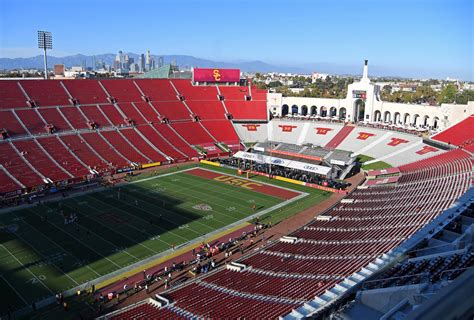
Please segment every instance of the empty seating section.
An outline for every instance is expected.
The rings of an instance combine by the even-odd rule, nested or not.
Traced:
[[[192,112],[196,115],[202,120],[225,119],[225,111],[222,105],[222,102],[218,101],[186,101],[186,104]]]
[[[140,101],[142,100],[142,96],[140,92],[132,80],[127,79],[125,80],[112,79],[110,80],[100,80],[100,82],[105,88],[109,95],[116,99],[117,102],[127,102]]]
[[[27,133],[23,127],[14,115],[13,110],[4,110],[0,111],[0,129],[5,129],[7,130],[10,137],[25,135],[27,135]]]
[[[92,169],[93,169],[99,172],[104,172],[109,169],[107,164],[97,155],[90,148],[87,143],[86,143],[77,135],[63,135],[58,138],[67,146],[67,148]]]
[[[231,123],[226,117],[223,102],[219,100],[217,86],[193,86],[190,80],[146,79],[106,79],[102,80],[38,80],[0,81],[0,129],[5,129],[9,136],[31,162],[32,168],[18,155],[14,158],[21,163],[19,171],[8,161],[0,176],[4,183],[1,190],[20,187],[21,183],[30,188],[45,183],[43,176],[55,181],[66,180],[91,174],[90,170],[102,173],[125,166],[130,166],[130,162],[143,163],[153,162],[180,161],[202,156],[190,144],[199,144],[207,150],[208,155],[213,152],[221,153],[215,144],[216,140],[227,144],[233,150],[240,149],[240,140]],[[250,118],[266,119],[265,111],[254,110],[255,101],[244,101],[248,93],[248,87],[231,86],[222,88],[221,94],[226,95],[226,99],[246,106]],[[16,141],[21,136],[40,140]],[[27,103],[28,99],[34,100],[37,108]],[[197,115],[201,121],[195,123],[192,114]],[[49,124],[58,136],[51,136]],[[112,105],[109,96],[117,99]],[[184,96],[185,100],[181,102],[178,95]],[[162,123],[166,118],[171,124]],[[6,141],[2,148],[9,148]],[[14,178],[21,182],[16,184]]]
[[[232,115],[234,119],[239,120],[267,120],[267,109],[265,101],[225,101],[225,104],[228,111]]]
[[[27,99],[21,90],[19,86],[17,81],[13,80],[2,80],[0,87],[0,109],[7,109],[21,107],[27,107],[27,102],[26,104]]]
[[[112,320],[139,319],[172,319],[174,320],[187,319],[174,312],[169,308],[159,308],[152,305],[148,303],[144,303],[127,310],[118,314],[112,316],[107,319]]]
[[[166,158],[160,153],[154,149],[133,129],[129,128],[131,129],[122,129],[120,132],[137,148],[146,156],[152,160],[156,162],[157,161],[166,161]]]
[[[7,193],[13,190],[16,190],[21,188],[21,186],[16,183],[4,170],[2,165],[0,165],[0,193]]]
[[[168,156],[174,159],[180,159],[187,158],[187,156],[182,154],[160,136],[153,127],[149,126],[141,126],[136,129],[141,133],[151,142],[162,152]]]
[[[27,187],[34,187],[39,186],[45,184],[41,177],[28,166],[12,147],[9,143],[0,143],[0,161],[4,168],[18,180]]]
[[[180,120],[191,120],[190,114],[191,113],[182,102],[178,101],[169,101],[167,102],[152,102],[151,104],[155,109],[162,117],[166,118],[171,121]]]
[[[60,143],[57,137],[45,137],[37,140],[44,149],[64,168],[69,172],[76,177],[82,177],[90,174],[89,170],[76,159],[63,144]]]
[[[206,132],[198,122],[189,122],[185,123],[174,123],[169,126],[176,130],[178,134],[182,136],[188,143],[192,145],[205,144],[213,143],[215,142],[211,136]]]
[[[276,318],[281,314],[287,313],[298,305],[295,303],[287,303],[279,301],[265,301],[257,297],[251,298],[234,295],[199,284],[194,283],[169,294],[170,299],[175,302],[177,306],[197,316],[216,319],[225,319],[236,318],[237,314],[239,319],[267,319]]]
[[[124,113],[126,117],[132,120],[136,125],[145,124],[147,123],[147,121],[133,105],[132,103],[118,103],[118,106],[123,113]]]
[[[139,163],[148,163],[148,160],[144,157],[132,147],[128,141],[123,138],[121,134],[117,131],[103,131],[101,133],[104,138],[121,154],[125,157],[132,162]]]
[[[52,124],[58,132],[59,131],[65,131],[72,130],[72,128],[71,128],[63,117],[56,108],[37,108],[38,111],[46,122],[48,124]]]
[[[196,100],[197,101],[216,101],[218,93],[216,86],[193,86],[190,80],[181,79],[183,80],[171,80],[178,92],[184,97],[186,101]]]
[[[96,80],[88,80],[66,80],[62,81],[62,82],[72,97],[77,100],[79,104],[83,105],[92,104],[107,103],[107,94]]]
[[[124,116],[120,113],[114,105],[100,105],[99,107],[100,109],[105,115],[112,124],[116,126],[120,126],[124,124],[125,124]]]
[[[145,102],[136,102],[132,103],[134,104],[137,110],[138,110],[148,123],[157,122],[159,121],[159,115],[155,108],[150,105],[149,103]]]
[[[116,168],[121,167],[129,166],[129,162],[117,153],[115,149],[110,147],[102,138],[98,133],[85,133],[81,135],[84,140],[103,158],[108,161],[110,165]]]
[[[225,101],[234,100],[240,101],[244,101],[245,97],[249,95],[248,87],[246,86],[219,86],[219,90],[221,95],[224,96]]]
[[[336,280],[320,280],[311,278],[297,277],[291,277],[283,275],[273,274],[273,275],[247,271],[241,272],[228,270],[224,270],[203,279],[203,281],[214,284],[218,286],[242,292],[293,299],[308,300],[322,293],[330,286],[335,284]]]
[[[189,157],[197,157],[198,153],[192,148],[175,133],[169,126],[164,124],[159,124],[161,125],[154,124],[153,127],[167,140],[174,146]]]
[[[258,89],[257,87],[253,87],[252,85],[251,92],[252,100],[257,101],[266,101],[267,93],[267,91],[263,89]]]
[[[36,109],[18,109],[14,111],[23,123],[28,129],[32,134],[42,134],[47,132],[45,126],[46,125],[40,117],[36,111]]]
[[[89,121],[94,122],[99,128],[104,127],[108,127],[113,125],[104,115],[99,109],[100,108],[96,105],[91,105],[87,106],[81,106],[80,108]]]
[[[21,141],[15,141],[14,144],[20,153],[23,153],[24,157],[44,176],[54,181],[63,181],[72,178],[64,172],[53,162],[51,160],[40,147],[36,144],[35,140],[23,140]]]
[[[474,115],[470,115],[469,117],[455,125],[433,136],[432,139],[452,144],[461,146],[474,144],[473,134],[474,122]]]
[[[135,82],[144,94],[146,96],[152,101],[174,101],[178,100],[176,92],[168,79],[136,79]]]
[[[276,241],[257,253],[242,257],[239,262],[249,267],[241,272],[224,269],[169,294],[174,305],[197,316],[232,318],[259,317],[258,308],[253,310],[256,296],[267,304],[272,299],[290,299],[279,302],[278,307],[292,309],[291,302],[299,304],[321,294],[380,256],[399,245],[425,225],[429,223],[456,200],[470,187],[473,163],[470,155],[461,150],[454,150],[435,157],[400,167],[401,177],[396,186],[356,189],[350,196],[355,202],[337,205],[324,214],[333,217],[329,220],[315,220],[289,235],[297,238],[296,243],[285,243]],[[266,317],[276,317],[287,312],[268,305],[262,307],[267,309]],[[236,298],[247,301],[244,308],[240,308]]]
[[[84,129],[88,128],[87,121],[87,120],[80,111],[79,108],[74,106],[75,107],[68,107],[58,108],[59,112],[61,112],[74,129]]]
[[[60,81],[54,80],[47,81],[41,80],[23,80],[19,82],[20,84],[26,92],[30,99],[34,100],[37,106],[60,106],[71,105],[67,93],[62,86]]]
[[[201,121],[202,125],[206,128],[217,141],[227,143],[239,143],[240,140],[235,131],[232,125],[229,121],[225,120],[217,120],[213,121]]]

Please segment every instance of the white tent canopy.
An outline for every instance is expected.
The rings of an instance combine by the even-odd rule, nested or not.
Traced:
[[[328,176],[331,170],[331,168],[323,166],[306,163],[303,162],[273,157],[261,154],[257,154],[241,151],[239,151],[233,155],[236,158],[244,159],[260,163],[272,164],[284,167],[296,169],[313,173],[325,176]]]

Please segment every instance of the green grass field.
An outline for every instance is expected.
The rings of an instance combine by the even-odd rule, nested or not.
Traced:
[[[4,293],[0,302],[0,314],[4,314],[8,306],[17,309],[81,284],[90,283],[95,279],[159,254],[170,249],[172,245],[178,246],[254,214],[250,204],[257,203],[259,211],[269,209],[285,200],[239,187],[190,175],[184,172],[176,171],[147,179],[134,179],[133,183],[120,187],[120,198],[116,187],[83,195],[67,198],[59,202],[50,202],[33,207],[0,214],[0,290]],[[321,201],[330,195],[326,192],[278,181],[257,177],[257,180],[309,193],[306,197],[289,203],[280,209],[268,213],[264,216],[274,223]],[[61,208],[66,213],[76,212],[79,222],[65,225],[64,218],[60,213]],[[235,174],[235,170],[211,167],[215,171]]]
[[[361,168],[365,170],[375,170],[384,169],[392,167],[391,165],[387,163],[382,161],[378,161],[370,164],[363,164],[368,161],[373,160],[375,159],[367,155],[359,154],[355,160],[361,163],[362,163],[362,167]]]

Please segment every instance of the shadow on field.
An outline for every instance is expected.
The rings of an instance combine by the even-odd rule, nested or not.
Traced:
[[[119,268],[150,256],[201,235],[187,229],[186,225],[203,217],[195,212],[181,208],[183,202],[160,192],[159,188],[149,189],[146,185],[133,184],[75,197],[67,198],[57,202],[47,202],[32,208],[6,213],[2,220],[7,222],[0,225],[1,258],[11,256],[2,246],[15,255],[19,262],[0,262],[0,275],[13,284],[24,284],[25,269],[31,269],[35,275],[39,267],[48,273],[48,279],[60,276],[63,272],[67,273],[87,265],[103,275]],[[153,238],[161,244],[152,248],[138,244]],[[98,275],[85,268],[80,272],[91,272],[86,279],[98,278]],[[45,280],[46,285],[55,291],[61,284],[51,284]],[[175,234],[162,236],[172,230]],[[5,310],[5,305],[0,303],[1,311]],[[18,285],[17,290],[24,290]],[[133,256],[128,254],[122,250],[130,252]]]

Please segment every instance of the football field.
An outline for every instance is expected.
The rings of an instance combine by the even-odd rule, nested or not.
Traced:
[[[283,207],[290,206],[309,195],[299,188],[284,187],[266,184],[260,180],[249,180],[208,169],[193,168],[138,180],[128,184],[88,193],[0,214],[0,289],[2,293],[0,314],[4,314],[9,306],[14,310],[83,284],[97,284],[94,280],[118,270],[129,268],[145,259],[151,259],[172,248],[191,241],[204,235],[224,229],[231,224],[241,221],[255,214],[271,212]]]

